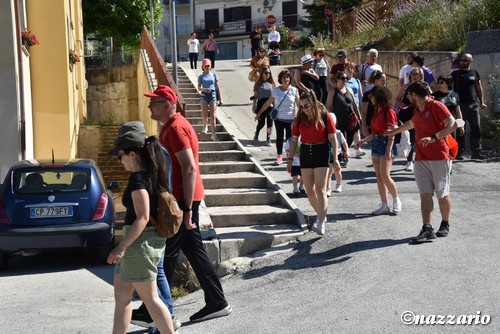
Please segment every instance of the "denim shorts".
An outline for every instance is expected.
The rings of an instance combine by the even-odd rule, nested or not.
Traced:
[[[387,137],[380,135],[374,135],[374,139],[372,141],[372,151],[371,155],[374,156],[385,156],[388,142],[388,137]],[[393,158],[396,154],[396,145],[394,144],[392,148],[392,152]]]
[[[202,92],[200,95],[200,101],[202,102],[211,103],[211,102],[215,103],[216,101],[216,94],[215,90],[210,93]]]
[[[154,227],[145,227],[141,234],[139,236],[127,249],[124,256],[115,268],[115,273],[118,273],[122,282],[144,282],[157,280],[156,279],[158,271],[157,268],[159,262],[164,253],[166,244],[166,239],[160,236]],[[125,237],[130,226],[123,226],[124,236]]]
[[[328,141],[324,143],[316,144],[306,144],[302,143],[300,151],[300,158],[301,168],[310,168],[329,167],[329,154],[330,146]]]

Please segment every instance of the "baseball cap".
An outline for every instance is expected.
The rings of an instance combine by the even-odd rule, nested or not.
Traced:
[[[342,49],[339,49],[337,54],[336,57],[338,58],[343,57],[347,57],[347,53],[346,50]]]
[[[153,93],[148,93],[143,95],[151,98],[151,97],[155,98],[160,97],[164,98],[169,101],[175,104],[177,103],[177,96],[174,92],[169,86],[163,85],[159,85]]]
[[[202,67],[206,66],[207,65],[212,66],[211,60],[207,58],[204,58],[202,61]]]
[[[114,155],[118,154],[118,151],[127,149],[136,148],[140,148],[144,146],[145,142],[145,136],[137,132],[129,131],[122,135],[117,137],[114,142],[115,147],[108,151],[108,155]]]
[[[301,58],[301,63],[304,64],[308,63],[313,61],[313,59],[311,55],[309,54],[306,55]]]
[[[120,127],[118,131],[118,136],[123,136],[125,133],[130,132],[135,132],[139,133],[143,135],[147,135],[146,134],[145,128],[143,123],[139,121],[131,121],[126,123],[125,123],[121,126]]]

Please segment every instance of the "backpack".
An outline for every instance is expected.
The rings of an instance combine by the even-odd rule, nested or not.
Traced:
[[[150,221],[160,235],[161,236],[166,238],[170,238],[175,235],[178,231],[183,221],[183,212],[180,208],[174,196],[168,191],[164,190],[158,194],[157,214],[155,219],[152,214]]]

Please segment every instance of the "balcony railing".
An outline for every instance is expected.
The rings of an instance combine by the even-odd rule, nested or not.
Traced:
[[[101,53],[90,56],[85,57],[85,65],[87,70],[102,68],[106,68],[118,66],[136,64],[140,54],[140,49],[133,49],[131,50],[126,50],[114,52]]]

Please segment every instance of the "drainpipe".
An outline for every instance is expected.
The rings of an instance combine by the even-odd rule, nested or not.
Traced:
[[[26,132],[25,117],[24,88],[24,84],[23,77],[24,73],[22,57],[23,53],[21,49],[22,41],[22,37],[19,16],[20,18],[19,12],[18,1],[14,1],[15,22],[17,43],[18,66],[19,76],[19,93],[20,121],[19,119],[20,132],[21,160],[26,160]]]

